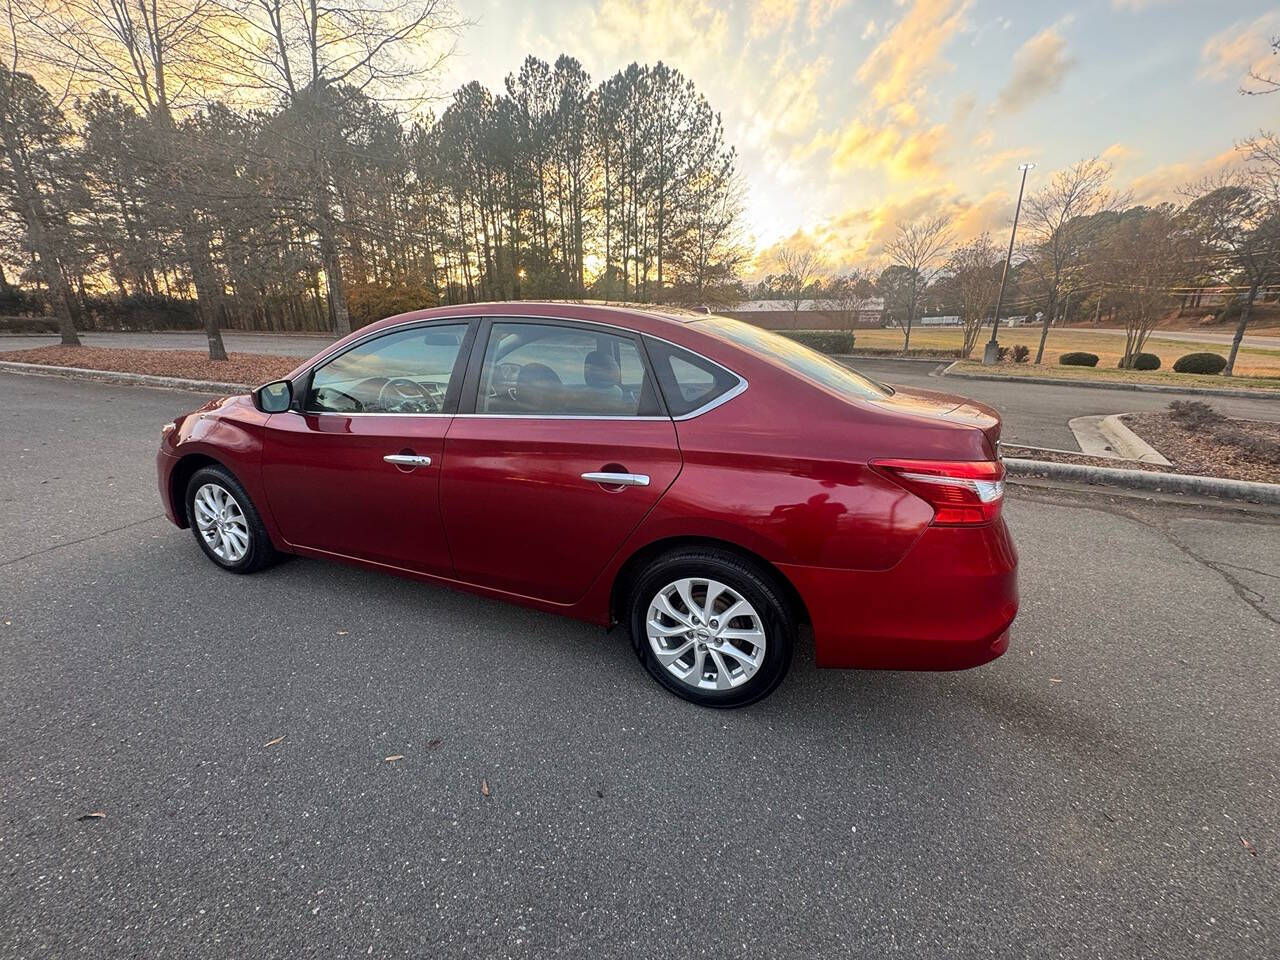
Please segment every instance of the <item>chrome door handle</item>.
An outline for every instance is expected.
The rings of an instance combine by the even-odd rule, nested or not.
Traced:
[[[384,461],[399,466],[417,467],[424,466],[429,466],[432,462],[430,457],[424,456],[401,454],[391,454],[383,457]]]
[[[582,479],[605,485],[628,486],[649,486],[650,479],[648,475],[630,473],[598,472],[588,472],[581,475]]]

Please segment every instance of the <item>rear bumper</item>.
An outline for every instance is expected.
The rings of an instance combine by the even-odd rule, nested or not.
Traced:
[[[982,527],[929,527],[904,559],[888,571],[856,571],[792,565],[779,565],[803,598],[813,626],[818,667],[920,670],[954,670],[977,666],[999,657],[1008,648],[1009,628],[1018,610],[1016,573],[1017,555],[1003,518]]]

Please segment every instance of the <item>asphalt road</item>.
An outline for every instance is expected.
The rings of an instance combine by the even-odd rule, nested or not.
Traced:
[[[648,679],[621,636],[555,617],[330,563],[297,559],[248,578],[212,568],[191,537],[160,518],[151,463],[160,422],[200,401],[197,396],[0,373],[0,957],[299,957],[790,956],[1092,958],[1275,958],[1280,948],[1280,528],[1270,516],[1014,487],[1007,509],[1021,553],[1023,606],[1009,654],[985,668],[953,674],[815,671],[805,644],[785,685],[765,703],[726,714],[676,701]]]

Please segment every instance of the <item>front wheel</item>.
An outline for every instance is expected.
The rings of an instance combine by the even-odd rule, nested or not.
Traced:
[[[256,571],[273,562],[278,556],[252,502],[234,475],[219,464],[198,469],[188,483],[186,493],[187,516],[196,539],[205,554],[219,566],[233,573],[242,574]]]
[[[701,705],[721,708],[744,706],[767,696],[779,685],[789,668],[796,629],[795,620],[772,576],[753,563],[731,553],[708,549],[691,549],[668,553],[649,564],[636,579],[631,598],[630,619],[632,633],[644,664],[657,681],[676,695]]]

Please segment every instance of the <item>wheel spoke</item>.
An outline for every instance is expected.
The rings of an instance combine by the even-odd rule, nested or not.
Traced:
[[[692,626],[689,615],[678,611],[671,602],[665,590],[655,597],[654,604],[661,612],[685,626],[687,628]]]
[[[651,637],[656,636],[665,637],[684,636],[689,630],[689,626],[683,623],[672,626],[667,626],[662,624],[655,618],[651,618],[648,622],[648,633]]]
[[[728,689],[733,685],[733,681],[730,675],[729,669],[719,651],[714,648],[708,650],[717,669],[715,685],[717,689]]]
[[[727,642],[714,649],[720,654],[730,656],[738,662],[748,674],[753,673],[758,667],[760,663],[759,655],[747,653]]]
[[[689,640],[678,647],[665,650],[659,650],[655,651],[655,655],[660,662],[665,666],[670,667],[694,646],[694,640]]]
[[[715,581],[708,581],[706,594],[703,606],[703,616],[704,622],[708,622],[712,617],[717,616],[714,611],[714,606],[715,602],[721,594],[728,590],[727,586]]]
[[[700,607],[695,601],[692,594],[692,588],[694,581],[687,579],[683,579],[675,584],[676,589],[680,597],[691,614],[685,616],[687,620],[690,615],[701,615],[702,611]]]
[[[766,636],[763,631],[757,628],[751,629],[722,629],[719,633],[720,639],[724,641],[740,641],[749,643],[755,646],[763,645]]]

